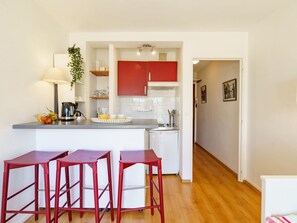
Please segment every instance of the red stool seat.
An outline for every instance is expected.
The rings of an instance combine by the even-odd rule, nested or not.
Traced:
[[[38,214],[46,214],[46,223],[51,223],[50,208],[50,200],[54,197],[50,197],[49,172],[49,162],[64,157],[68,154],[68,151],[59,152],[53,151],[31,151],[21,156],[11,160],[5,160],[4,163],[3,186],[2,197],[2,202],[1,223],[7,222],[18,214],[35,214],[35,220],[38,220]],[[30,166],[35,166],[35,177],[34,182],[8,197],[8,193],[9,179],[10,170],[25,167]],[[34,200],[33,200],[25,206],[19,210],[7,210],[7,204],[9,200],[15,197],[32,186],[34,186]],[[39,165],[43,166],[44,172],[44,180],[45,202],[45,211],[40,211],[38,206],[39,194],[38,196],[39,184]],[[32,204],[34,204],[34,211],[30,211],[24,210]],[[6,219],[6,214],[14,214]]]
[[[65,157],[57,160],[56,188],[55,205],[55,223],[57,223],[60,216],[66,211],[70,211],[75,210],[80,212],[80,217],[82,217],[84,212],[90,212],[95,213],[95,222],[98,223],[100,222],[103,216],[106,211],[110,207],[111,216],[111,220],[114,220],[113,206],[112,185],[111,173],[110,156],[110,151],[79,150],[78,150]],[[83,192],[84,186],[83,165],[88,165],[92,170],[93,179],[94,201],[94,210],[83,208]],[[71,166],[75,166],[79,164],[79,180],[71,185],[67,184],[67,178],[66,181],[66,188],[65,192],[60,186],[61,170],[63,167],[67,168]],[[107,184],[99,195],[98,190],[98,181],[97,164],[99,159],[107,159],[107,164],[108,180]],[[67,197],[67,205],[59,206],[59,201],[60,197],[71,190],[74,186],[79,185],[79,197],[72,204],[69,197]],[[109,190],[109,200],[100,217],[99,210],[99,200],[102,195]],[[75,208],[74,204],[78,202],[79,200],[79,208]],[[69,221],[72,221],[71,217],[69,217]]]
[[[153,150],[138,150],[134,151],[120,151],[119,172],[118,197],[117,212],[117,223],[120,223],[121,219],[121,212],[125,212],[138,210],[151,209],[151,215],[154,215],[154,208],[157,208],[161,216],[161,223],[165,223],[164,209],[163,194],[162,173],[161,158],[157,157]],[[150,186],[149,184],[150,192],[150,205],[148,206],[132,208],[122,208],[122,199],[123,183],[124,169],[125,169],[135,164],[144,164],[149,166],[149,178]],[[153,179],[153,175],[152,170],[153,166],[157,167],[158,171],[158,187]],[[154,197],[154,193],[153,192],[155,188],[159,196],[159,204]]]

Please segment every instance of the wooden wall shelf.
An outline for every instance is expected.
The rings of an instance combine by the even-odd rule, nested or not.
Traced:
[[[97,100],[107,100],[110,98],[107,96],[103,97],[97,96],[92,96],[89,98]]]
[[[105,71],[91,70],[90,72],[96,76],[109,76],[109,71]]]

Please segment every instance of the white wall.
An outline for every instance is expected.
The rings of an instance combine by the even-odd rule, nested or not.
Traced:
[[[57,26],[43,11],[30,1],[18,1],[4,0],[0,2],[0,23],[1,31],[0,40],[1,44],[0,57],[0,69],[1,85],[0,89],[1,103],[0,130],[0,174],[1,172],[0,186],[2,184],[3,160],[12,158],[35,148],[35,131],[27,130],[12,130],[12,124],[26,122],[35,120],[34,114],[46,112],[46,106],[53,108],[53,88],[51,84],[40,81],[44,71],[52,66],[52,53],[62,50],[66,47],[67,35],[60,30]],[[18,173],[21,175],[16,175],[10,180],[24,179],[24,173]],[[23,185],[17,180],[18,183],[13,185],[15,188]],[[14,202],[14,205],[19,205],[25,199],[21,199],[20,202]],[[31,175],[28,172],[27,178]],[[18,222],[16,218],[14,222]]]
[[[239,150],[238,146],[239,138],[239,98],[235,101],[223,102],[222,85],[223,82],[236,78],[237,82],[237,92],[239,92],[239,61],[211,61],[205,68],[197,73],[197,78],[202,80],[197,85],[198,104],[197,109],[197,118],[196,122],[197,130],[196,135],[197,143],[200,145],[231,169],[238,174],[238,158]],[[207,93],[207,103],[201,103],[201,86],[203,86],[206,85]]]
[[[249,120],[248,128],[247,179],[256,186],[260,187],[260,175],[276,174],[297,174],[297,139],[296,135],[297,129],[297,110],[296,97],[297,75],[297,4],[296,1],[288,7],[278,12],[267,18],[257,25],[249,34],[249,83],[248,92]]]
[[[202,58],[242,59],[243,67],[247,67],[247,55],[248,39],[247,33],[243,32],[230,32],[226,33],[222,32],[201,33],[193,32],[174,32],[170,33],[164,32],[149,32],[143,33],[137,32],[124,32],[120,33],[116,32],[111,33],[70,33],[70,45],[74,43],[81,47],[82,53],[86,56],[86,46],[88,42],[94,42],[98,41],[114,43],[120,42],[120,43],[133,41],[138,42],[156,42],[169,41],[181,44],[180,62],[179,66],[181,77],[178,81],[182,84],[179,88],[180,102],[180,116],[179,120],[182,120],[179,125],[181,130],[181,176],[184,181],[192,180],[192,119],[193,115],[192,108],[192,90],[193,70],[192,57]],[[246,69],[243,74],[244,80],[246,77]],[[247,90],[244,86],[243,91]],[[243,102],[246,100],[244,97]]]

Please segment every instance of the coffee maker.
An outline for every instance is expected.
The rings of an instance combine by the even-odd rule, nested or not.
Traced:
[[[62,107],[60,120],[63,121],[72,121],[76,119],[76,112],[78,105],[77,103],[67,102],[62,102]]]

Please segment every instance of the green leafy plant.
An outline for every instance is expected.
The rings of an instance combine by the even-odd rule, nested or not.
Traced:
[[[68,48],[69,58],[70,56],[70,61],[67,65],[69,68],[70,66],[70,73],[72,76],[71,87],[73,87],[74,83],[75,83],[79,80],[81,80],[83,73],[84,75],[83,63],[83,59],[80,52],[80,48],[79,47],[75,47],[75,43],[73,46]]]

